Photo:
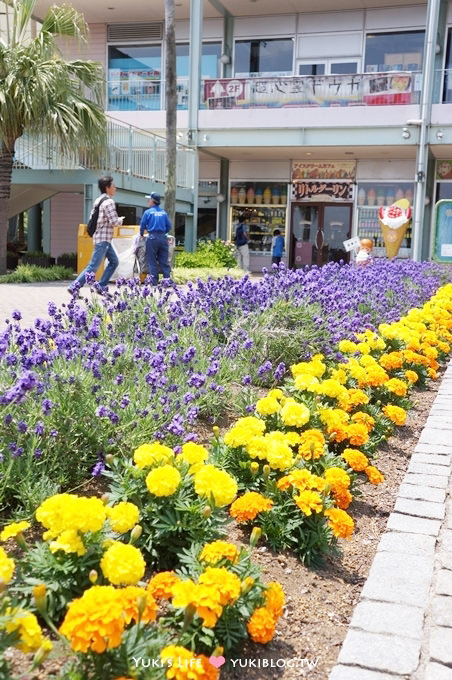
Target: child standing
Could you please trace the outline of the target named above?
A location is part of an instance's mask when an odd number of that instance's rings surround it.
[[[272,246],[272,264],[278,265],[281,261],[283,253],[284,247],[284,238],[281,234],[281,232],[278,228],[273,231]]]

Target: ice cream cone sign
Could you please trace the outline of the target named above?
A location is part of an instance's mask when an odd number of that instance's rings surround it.
[[[396,257],[408,226],[411,220],[411,208],[407,199],[403,198],[388,206],[380,206],[379,215],[380,226],[382,230],[386,250],[389,258]]]

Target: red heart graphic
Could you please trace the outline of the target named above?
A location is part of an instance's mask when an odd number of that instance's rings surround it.
[[[218,669],[219,668],[224,664],[226,660],[224,656],[210,656],[209,661],[212,665]]]

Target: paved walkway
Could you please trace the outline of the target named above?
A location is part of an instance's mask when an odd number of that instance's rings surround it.
[[[336,665],[329,676],[330,680],[452,680],[452,478],[451,471],[452,449],[452,362],[448,367],[400,488],[394,510],[390,516],[358,603],[355,609]]]
[[[452,451],[452,361],[444,376],[424,429],[413,453],[407,473],[400,487],[394,511],[390,516],[361,596],[353,614],[348,632],[338,658],[338,663],[331,672],[328,680],[452,680],[452,477],[451,473]],[[38,284],[0,284],[0,331],[15,308],[21,311],[23,326],[32,325],[36,317],[48,318],[48,301],[53,301],[59,306],[68,302],[67,281]],[[85,295],[91,295],[87,286]]]

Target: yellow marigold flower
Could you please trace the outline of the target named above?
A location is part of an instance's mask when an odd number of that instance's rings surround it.
[[[83,556],[87,551],[82,539],[78,532],[72,529],[67,529],[57,536],[56,539],[49,543],[49,548],[52,553],[62,551],[68,554],[75,553],[79,556]]]
[[[274,388],[269,391],[267,396],[276,399],[280,399],[284,397],[284,395],[283,391],[279,388]]]
[[[397,395],[398,396],[402,397],[406,396],[407,392],[407,384],[401,380],[396,378],[393,378],[387,381],[386,381],[384,385],[387,390]]]
[[[309,408],[304,404],[288,399],[285,403],[280,412],[281,418],[284,424],[288,426],[294,426],[301,427],[307,423],[311,416]]]
[[[290,431],[288,432],[283,433],[283,441],[288,444],[292,447],[296,446],[300,441],[300,434],[294,431]]]
[[[165,673],[168,680],[217,680],[219,675],[218,669],[210,663],[207,657],[203,655],[199,655],[195,656],[193,653],[181,646],[170,645],[161,650],[160,656],[163,662],[169,666]]]
[[[0,545],[0,580],[7,584],[11,581],[15,567],[15,563],[13,559],[8,557],[8,555]]]
[[[338,400],[338,404],[340,408],[346,411],[351,411],[354,407],[369,403],[370,400],[368,395],[362,390],[358,388],[349,388],[346,394],[339,396]]]
[[[370,354],[371,349],[368,343],[366,342],[359,342],[357,345],[357,349],[361,354],[366,355]]]
[[[140,550],[133,546],[125,544],[115,541],[105,552],[100,562],[100,567],[105,578],[114,585],[134,585],[143,578],[146,565]]]
[[[294,384],[295,388],[301,391],[313,391],[319,383],[318,378],[311,374],[307,373],[302,373],[295,376],[294,380]]]
[[[333,493],[340,493],[345,491],[349,488],[350,484],[350,478],[346,471],[341,468],[336,467],[332,467],[325,470],[324,476]]]
[[[251,458],[258,458],[262,460],[266,459],[269,441],[262,435],[260,436],[253,436],[246,444],[246,450],[248,454]]]
[[[171,592],[173,606],[179,608],[185,608],[192,604],[196,604],[198,597],[198,586],[192,580],[188,579],[183,581],[179,579],[172,587],[172,594]]]
[[[407,415],[404,409],[395,405],[387,404],[382,409],[385,415],[394,423],[399,426],[403,426],[405,423]]]
[[[59,632],[70,641],[72,650],[86,653],[89,649],[101,655],[106,649],[117,648],[121,643],[121,638],[125,625],[125,620],[123,614],[123,603],[119,592],[111,586],[93,586],[84,592],[81,597],[72,601],[69,605]]]
[[[220,605],[224,606],[233,604],[238,598],[241,592],[241,583],[240,579],[236,574],[229,571],[224,567],[217,568],[208,566],[200,576],[198,580],[199,585],[218,589]]]
[[[4,527],[0,534],[0,541],[6,541],[11,538],[15,537],[27,529],[31,526],[29,522],[25,521],[19,521],[21,522],[12,523]]]
[[[370,483],[377,485],[383,482],[384,482],[384,476],[376,467],[372,466],[368,466],[365,470],[366,474],[368,477]]]
[[[278,400],[273,397],[267,396],[260,399],[256,402],[256,411],[261,415],[272,415],[276,413],[280,410],[281,406]]]
[[[346,448],[341,455],[341,456],[354,471],[363,471],[368,466],[369,462],[368,458],[363,453],[356,449]]]
[[[147,623],[156,619],[157,615],[157,604],[151,591],[135,586],[128,586],[117,591],[120,597],[125,621],[126,625],[133,621]]]
[[[265,644],[272,640],[275,632],[276,625],[275,620],[271,612],[265,607],[259,607],[253,613],[247,624],[247,629],[252,640],[258,643]]]
[[[347,428],[347,437],[353,446],[362,446],[368,441],[369,437],[368,430],[365,424],[359,423],[350,423]]]
[[[433,380],[437,380],[438,376],[437,371],[433,368],[428,368],[427,370],[429,378]]]
[[[189,473],[193,474],[198,471],[209,457],[209,453],[204,446],[191,442],[187,442],[182,445],[182,452],[176,457],[176,462],[182,460],[190,465]]]
[[[379,364],[387,371],[389,371],[401,368],[403,365],[403,353],[395,351],[386,354],[382,354],[379,359]]]
[[[294,460],[292,450],[288,444],[283,441],[279,441],[275,438],[270,438],[269,440],[267,452],[267,459],[269,464],[272,469],[286,470],[293,466]]]
[[[376,364],[367,368],[363,384],[373,387],[378,387],[382,385],[388,381],[389,377],[385,370],[381,367]]]
[[[19,637],[19,641],[13,645],[25,653],[36,652],[41,646],[45,640],[36,616],[32,613],[19,608],[17,609],[7,609],[7,619],[11,616],[15,617],[11,620],[7,620],[4,626],[7,634],[16,633]]]
[[[351,421],[363,424],[366,428],[369,433],[374,427],[375,423],[375,419],[370,415],[364,412],[359,411],[351,416]]]
[[[125,533],[133,528],[139,522],[139,508],[131,502],[122,501],[112,507],[106,507],[106,512],[110,522],[111,528],[118,533]]]
[[[265,608],[272,614],[275,621],[282,615],[283,609],[285,602],[285,597],[283,589],[280,583],[275,581],[276,582],[268,582],[267,589],[264,594],[265,600]]]
[[[262,435],[266,429],[265,422],[255,417],[250,416],[238,419],[234,426],[224,435],[224,443],[228,446],[235,448],[241,446],[245,446],[251,437]]]
[[[347,340],[343,340],[339,342],[338,347],[339,351],[343,353],[344,354],[352,354],[356,352],[357,350],[357,344],[351,341]]]
[[[305,515],[310,516],[312,512],[319,513],[323,511],[323,506],[322,499],[318,492],[306,490],[307,491],[300,491],[298,495],[294,497],[294,501],[298,507]]]
[[[342,368],[334,368],[329,371],[330,377],[338,382],[342,385],[344,385],[347,381],[347,375],[344,369]]]
[[[161,467],[157,467],[150,471],[146,477],[146,485],[150,493],[159,497],[163,497],[172,496],[178,488],[181,482],[181,476],[178,470],[171,465],[166,464]]]
[[[340,383],[338,381],[331,378],[329,378],[319,383],[313,390],[318,394],[324,395],[333,398],[337,398],[344,397],[347,393],[347,389]]]
[[[232,503],[230,510],[230,515],[240,523],[254,520],[260,512],[266,512],[272,509],[273,501],[256,492],[247,492]]]
[[[157,463],[166,462],[170,461],[174,456],[174,451],[170,448],[158,442],[154,442],[152,443],[144,444],[133,451],[133,459],[136,466],[141,469],[148,467]]]
[[[352,518],[343,510],[339,508],[331,508],[326,510],[324,514],[328,519],[328,523],[333,533],[336,537],[349,539],[354,529],[354,523]]]
[[[344,410],[340,409],[319,409],[318,413],[321,421],[323,423],[330,429],[334,429],[349,422],[349,416]]]
[[[195,475],[194,480],[194,484],[195,490],[198,495],[210,499],[212,496],[216,507],[220,507],[230,504],[236,496],[238,487],[234,478],[226,472],[210,464],[202,467]]]
[[[323,433],[317,429],[310,429],[303,431],[300,435],[300,442],[298,448],[299,454],[306,460],[315,460],[321,457],[325,452],[325,439]]]
[[[287,475],[280,478],[277,482],[277,489],[284,491],[288,489],[292,486],[300,490],[311,489],[315,477],[309,470],[302,468],[304,469],[294,469]]]
[[[450,352],[450,344],[443,341],[439,341],[438,343],[438,347],[442,353],[449,354]]]
[[[236,545],[233,544],[226,541],[218,540],[207,544],[203,548],[198,559],[211,564],[215,564],[223,559],[225,559],[233,563],[238,562],[239,550]]]
[[[339,493],[333,494],[335,503],[339,508],[343,509],[347,509],[353,500],[352,494],[347,490],[346,490]]]
[[[168,599],[172,597],[173,591],[173,587],[181,581],[174,571],[163,571],[165,572],[160,572],[154,575],[150,580],[147,587],[155,599]]]
[[[82,533],[99,531],[103,526],[106,519],[106,509],[101,499],[94,497],[78,497],[77,495],[64,493],[55,495],[46,499],[38,508],[36,512],[36,519],[49,530],[42,536],[46,540],[56,537],[65,530],[78,531]]]
[[[302,362],[295,364],[290,367],[293,376],[295,379],[298,375],[305,374],[310,374],[316,377],[320,378],[324,373],[326,369],[326,365],[321,361],[322,356],[317,354],[315,358],[314,356],[311,361],[307,362]]]

